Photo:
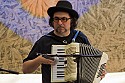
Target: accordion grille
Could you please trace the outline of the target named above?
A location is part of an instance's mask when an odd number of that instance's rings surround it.
[[[99,57],[83,57],[85,58],[80,58],[79,69],[79,73],[80,71],[79,75],[79,79],[80,83],[92,83],[94,79],[98,66],[101,58]]]
[[[81,57],[79,60],[79,64],[77,64],[79,67],[79,69],[78,69],[80,73],[79,74],[79,79],[78,79],[80,83],[92,83],[93,81],[98,68],[99,62],[100,64],[101,57],[103,53],[99,50],[94,48],[94,47],[86,45],[87,44],[80,44],[80,54],[87,57]],[[93,56],[95,57],[90,57]]]

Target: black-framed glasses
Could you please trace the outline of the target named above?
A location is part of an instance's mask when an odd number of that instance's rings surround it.
[[[60,19],[62,23],[63,21],[63,23],[68,21],[68,20],[72,18],[63,17],[61,18],[57,17],[55,17],[54,16],[53,21],[57,23],[58,23]]]

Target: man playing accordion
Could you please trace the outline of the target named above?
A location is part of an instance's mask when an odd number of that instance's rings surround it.
[[[41,68],[42,72],[42,82],[45,83],[51,83],[51,65],[55,65],[55,61],[51,59],[45,57],[38,54],[36,53],[45,54],[50,54],[52,53],[51,50],[52,45],[66,45],[71,44],[69,43],[76,41],[74,42],[85,44],[90,45],[90,44],[86,36],[80,31],[76,31],[75,29],[77,25],[77,21],[79,17],[78,13],[74,10],[73,11],[72,6],[70,2],[66,1],[62,0],[64,1],[58,1],[58,2],[55,7],[50,7],[47,12],[50,17],[49,22],[49,24],[54,30],[50,32],[46,35],[42,36],[34,45],[28,56],[28,57],[23,60],[23,72],[26,73],[31,73],[37,69],[41,64],[43,66]],[[82,78],[79,78],[72,83],[83,83],[82,80]],[[83,58],[85,57],[80,57],[79,59],[79,63],[77,64],[82,64],[83,62]],[[105,75],[105,69],[101,75],[102,79]],[[80,67],[79,70],[81,70],[84,68]],[[77,36],[74,35],[77,34]],[[78,75],[77,77],[79,77]]]

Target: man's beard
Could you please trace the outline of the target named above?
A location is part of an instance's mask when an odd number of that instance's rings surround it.
[[[58,26],[55,31],[58,33],[58,34],[67,32],[67,28],[66,30],[63,26]],[[61,30],[59,29],[63,29],[63,31]]]

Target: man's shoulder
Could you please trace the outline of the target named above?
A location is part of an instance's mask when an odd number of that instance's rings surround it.
[[[80,31],[79,30],[74,30],[75,33],[77,33],[77,31],[79,31],[79,34],[78,33],[77,39],[82,43],[89,44],[90,45],[89,41],[87,37],[84,33]],[[81,42],[81,40],[82,40],[82,41]]]
[[[43,42],[41,43],[49,41],[51,35],[50,32],[48,34],[44,35],[37,40],[36,43],[40,43]]]
[[[52,31],[47,34],[42,36],[39,40],[46,39],[48,39],[48,37],[53,36],[54,32],[53,34],[53,31]]]
[[[85,37],[87,36],[82,32],[79,30],[73,30],[74,34],[75,33],[79,32],[78,36]]]

